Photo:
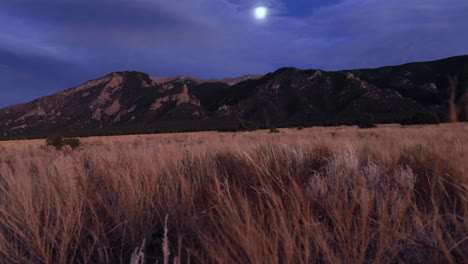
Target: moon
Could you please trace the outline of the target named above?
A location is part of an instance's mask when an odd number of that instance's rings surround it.
[[[255,15],[255,18],[258,20],[263,20],[267,17],[268,11],[269,10],[265,7],[261,6],[260,7],[256,7],[254,11]]]

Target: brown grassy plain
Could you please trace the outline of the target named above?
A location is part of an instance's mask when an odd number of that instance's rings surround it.
[[[234,133],[200,133],[84,138],[78,150],[65,149],[61,151],[42,146],[45,140],[0,142],[0,263],[185,263],[462,263],[468,261],[468,124],[445,124],[447,125],[402,127],[394,125],[362,130],[351,127],[292,129],[282,129],[278,134],[269,134],[265,131]]]

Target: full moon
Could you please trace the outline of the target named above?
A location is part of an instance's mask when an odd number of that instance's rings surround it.
[[[266,18],[268,11],[266,7],[259,7],[255,8],[255,18],[259,20],[264,20]]]

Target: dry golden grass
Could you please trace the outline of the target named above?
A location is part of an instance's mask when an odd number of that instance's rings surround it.
[[[154,263],[157,259],[161,263],[327,263],[462,263],[468,260],[468,124],[452,124],[448,125],[415,127],[383,126],[375,129],[339,128],[283,129],[277,134],[269,134],[265,131],[238,133],[201,133],[93,138],[82,139],[82,146],[77,150],[66,149],[59,151],[43,146],[44,140],[0,142],[0,263]]]

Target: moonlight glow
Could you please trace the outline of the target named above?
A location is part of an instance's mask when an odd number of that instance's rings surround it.
[[[255,8],[255,18],[259,20],[264,20],[267,16],[268,11],[266,7],[259,7]]]

